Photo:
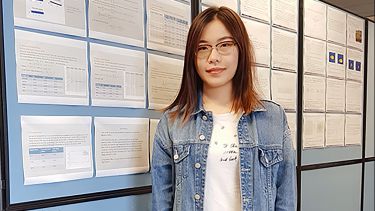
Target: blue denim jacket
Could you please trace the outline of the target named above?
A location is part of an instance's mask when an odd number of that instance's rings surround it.
[[[242,211],[296,211],[296,180],[295,153],[292,146],[291,137],[284,110],[280,105],[270,101],[262,101],[262,106],[248,115],[242,115],[239,121],[238,128],[240,163],[240,178]],[[158,125],[154,140],[151,172],[152,176],[152,211],[159,211],[173,210],[178,211],[199,211],[203,209],[205,177],[208,147],[209,147],[213,126],[213,120],[212,113],[204,110],[200,102],[196,111],[192,114],[190,120],[181,127],[181,118],[171,122],[168,118],[168,110],[162,117]]]

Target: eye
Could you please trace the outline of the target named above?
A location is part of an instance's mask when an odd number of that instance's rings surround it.
[[[205,51],[209,50],[210,46],[206,45],[202,45],[197,47],[199,48],[196,50],[201,51]]]
[[[219,43],[218,47],[221,48],[227,48],[233,46],[234,43],[231,41],[225,41],[221,43]]]

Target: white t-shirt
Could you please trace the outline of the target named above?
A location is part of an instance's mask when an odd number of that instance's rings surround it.
[[[239,147],[237,129],[239,119],[241,115],[232,113],[224,113],[226,114],[213,115],[213,129],[212,136],[208,150],[206,170],[204,196],[204,211],[237,211],[241,210],[240,178],[239,161]]]

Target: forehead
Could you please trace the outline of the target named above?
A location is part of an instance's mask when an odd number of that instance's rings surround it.
[[[232,36],[223,23],[219,20],[215,18],[215,19],[208,23],[204,28],[202,32],[202,34],[200,38],[200,41],[213,42],[213,43],[219,40],[224,37],[230,37]]]

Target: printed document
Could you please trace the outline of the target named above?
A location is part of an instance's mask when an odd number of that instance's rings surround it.
[[[242,15],[258,19],[264,21],[268,23],[270,22],[270,8],[271,8],[270,4],[270,0],[240,0],[240,7],[241,15]]]
[[[243,21],[252,44],[255,54],[255,60],[256,64],[269,67],[270,65],[270,51],[271,53],[270,46],[271,41],[270,38],[270,25],[251,20],[243,18],[242,19]]]
[[[322,148],[324,147],[325,139],[325,114],[323,113],[304,113],[303,116],[303,135],[302,133],[303,141],[303,148]]]
[[[91,117],[83,116],[21,116],[23,168],[24,172],[24,185],[58,182],[86,178],[93,177],[93,165],[91,139]]]
[[[149,169],[149,163],[148,156],[149,158],[148,145],[149,119],[145,118],[135,118],[113,117],[95,117],[94,121],[95,127],[95,147],[96,169],[96,176],[98,177],[130,174],[147,172]]]
[[[149,109],[161,109],[165,108],[172,103],[175,99],[180,89],[182,77],[183,67],[183,60],[175,59],[152,54],[148,54],[148,93]]]
[[[344,112],[345,110],[345,80],[340,80],[331,78],[327,78],[326,103],[326,111],[339,112]]]
[[[281,26],[292,30],[293,31],[297,31],[298,29],[298,0],[272,0],[272,24],[275,25]]]
[[[326,11],[327,7],[326,4],[317,0],[305,0],[304,3],[304,35],[305,35],[323,40],[326,40],[326,31],[327,33],[326,20],[327,20]]]
[[[326,42],[320,40],[307,37],[304,37],[304,55],[303,53],[304,59],[303,57],[304,65],[304,72],[307,73],[317,74],[323,76],[325,76],[326,62],[325,63],[326,53]]]
[[[304,78],[304,91],[303,96],[304,110],[317,111],[325,111],[325,94],[326,90],[325,83],[325,77],[315,76],[305,75]]]
[[[91,89],[92,105],[97,106],[122,107],[126,107],[145,108],[145,54],[144,52],[121,48],[114,47],[91,43],[90,45],[91,77]]]
[[[147,42],[147,47],[152,49],[180,55],[184,55],[187,36],[190,24],[191,15],[190,6],[186,4],[180,2],[168,0],[169,1],[161,0],[147,0],[147,35],[148,39]]]
[[[272,68],[277,69],[285,69],[291,71],[296,72],[297,68],[298,51],[297,40],[297,34],[276,28],[272,27]]]
[[[328,114],[327,112],[326,117],[326,127],[325,131],[326,135],[326,146],[344,146],[344,139],[345,119],[345,115],[343,114]]]
[[[281,71],[272,70],[271,73],[271,82],[272,100],[279,103],[283,106],[284,109],[291,110],[296,110],[297,92],[297,77],[296,73],[285,72]]]
[[[82,36],[82,37],[86,36],[86,14],[85,10],[86,6],[85,1],[81,0],[13,0],[14,24],[17,26],[19,26],[37,29],[55,32],[73,35]]]
[[[119,1],[107,0],[89,0],[89,37],[100,39],[143,47],[144,45],[144,16],[143,1],[137,0],[123,0]]]
[[[17,85],[18,103],[25,103],[52,104],[81,105],[88,105],[89,101],[88,86],[88,73],[86,53],[86,43],[82,41],[40,34],[18,30],[15,30],[16,71],[17,73]]]

